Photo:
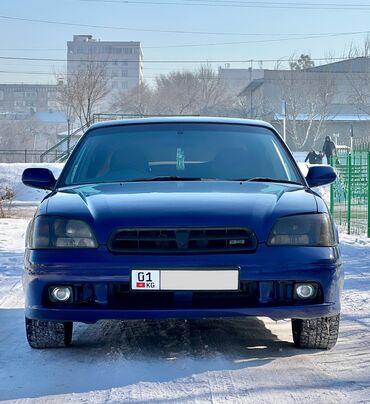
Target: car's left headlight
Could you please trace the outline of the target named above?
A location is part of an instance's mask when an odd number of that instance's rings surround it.
[[[32,226],[29,230],[29,235],[27,238],[27,247],[31,249],[54,249],[77,248],[97,248],[98,245],[94,235],[89,225],[83,221],[79,220],[56,217],[48,216],[39,216],[34,219]]]
[[[267,245],[272,246],[280,246],[284,245],[289,246],[321,246],[326,247],[336,245],[336,240],[330,216],[325,213],[319,213],[317,214],[304,214],[281,217],[277,221],[273,227],[268,239]]]

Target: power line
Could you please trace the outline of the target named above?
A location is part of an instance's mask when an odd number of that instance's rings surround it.
[[[182,48],[203,47],[216,46],[252,44],[265,43],[283,42],[295,40],[320,39],[324,38],[328,38],[340,36],[349,36],[369,34],[370,31],[357,31],[359,32],[337,33],[329,33],[320,35],[316,34],[309,34],[306,36],[290,38],[283,38],[265,39],[249,41],[240,41],[222,42],[187,44],[176,45],[156,46],[143,46],[143,49],[159,49]],[[63,48],[53,49],[21,48],[3,48],[5,49],[0,49],[0,51],[21,51],[25,52],[32,51],[66,51],[68,50]]]
[[[342,77],[343,74],[350,74],[350,72],[317,71],[310,71],[280,70],[276,71],[282,74],[277,77],[259,77],[267,82],[274,81],[281,81],[285,80],[290,81],[295,79],[298,81],[320,81],[324,82],[331,81],[359,81],[368,80],[370,76],[370,72],[356,72],[356,77]],[[10,74],[51,75],[55,77],[62,76],[73,76],[73,73],[57,73],[37,71],[22,71],[0,70],[0,74]],[[325,74],[335,74],[340,75],[333,78],[323,77],[296,77],[302,73],[305,74],[316,73]],[[250,82],[259,79],[258,77],[251,80],[247,78],[238,78],[231,78],[230,81],[241,81]],[[167,73],[161,73],[155,76],[145,76],[146,79],[155,79],[162,75],[166,75]],[[205,76],[206,79],[217,79],[221,76],[214,75],[216,76]],[[122,79],[122,77],[112,77],[111,80],[117,80]],[[281,76],[287,72],[292,74],[287,77]],[[177,73],[180,71],[169,71],[168,73]],[[13,83],[17,85],[22,83]],[[361,77],[357,77],[357,75],[361,75]],[[220,78],[227,80],[226,78]]]
[[[189,44],[179,45],[157,46],[144,46],[143,49],[153,49],[176,48],[194,47],[213,46],[233,45],[250,44],[265,43],[278,42],[282,42],[296,40],[319,39],[326,38],[342,36],[349,36],[362,34],[369,34],[370,31],[364,31],[360,32],[336,33],[329,34],[331,33],[319,35],[315,34],[312,35],[292,38],[288,38],[268,39],[248,41],[226,42],[222,42],[202,44]]]
[[[285,36],[294,37],[293,40],[321,39],[341,36],[368,35],[370,30],[364,31],[341,32],[331,33],[312,33],[302,34],[294,33],[276,34],[248,33],[239,33],[215,32],[193,31],[179,31],[131,28],[125,27],[102,26],[64,22],[23,18],[0,15],[0,18],[4,19],[38,23],[74,26],[78,26],[94,28],[133,30],[140,30],[154,32],[159,32],[189,34],[226,35],[257,36]],[[175,45],[157,46],[144,46],[143,49],[158,49],[179,48],[213,46],[238,45],[247,44],[270,43],[291,41],[292,38],[272,38],[267,39],[246,41],[218,42],[198,44],[200,43]],[[56,48],[45,49],[29,48],[20,48],[18,49],[7,49],[10,51],[14,50],[25,51],[43,51],[47,50],[52,51],[60,51],[66,49]]]
[[[154,32],[178,34],[210,35],[233,36],[242,36],[261,35],[265,35],[263,34],[237,33],[227,32],[196,31],[174,30],[152,29],[146,28],[114,26],[103,25],[85,24],[60,21],[46,20],[25,18],[2,15],[0,15],[0,18],[7,20],[29,22],[46,24],[67,26],[80,27],[100,29],[107,29],[118,30],[131,31]]]
[[[197,59],[191,60],[142,60],[143,63],[156,64],[202,64],[227,63],[252,63],[289,62],[298,61],[300,58],[260,59],[256,59],[246,58],[244,59],[236,59],[238,60],[230,59],[208,60],[201,60]],[[111,59],[107,60],[95,59],[75,59],[71,60],[56,58],[47,58],[25,57],[0,56],[0,60],[9,60],[32,61],[61,62],[90,63],[110,63],[114,62],[121,63],[138,63],[138,60],[123,60]],[[322,58],[311,58],[312,61],[336,61],[349,60],[354,58],[348,57],[324,57]]]
[[[142,46],[143,49],[163,49],[176,48],[201,47],[233,45],[253,44],[264,43],[283,42],[296,40],[318,39],[335,37],[342,36],[352,36],[359,35],[370,34],[370,30],[368,31],[361,31],[349,32],[337,33],[315,34],[306,34],[306,36],[298,36],[287,38],[281,38],[265,39],[249,41],[239,41],[223,42],[203,43],[174,45],[158,46]],[[34,48],[0,48],[0,51],[21,51],[25,52],[32,51],[67,51],[67,49],[63,48],[46,49]]]
[[[203,2],[210,3],[215,3],[238,4],[253,4],[257,5],[261,4],[270,5],[293,5],[318,6],[338,6],[357,7],[368,6],[367,4],[361,3],[340,3],[336,2],[324,3],[319,1],[313,2],[302,2],[296,3],[296,2],[266,1],[259,1],[237,0],[203,0]],[[199,0],[181,0],[185,2],[195,3],[199,2]]]
[[[0,51],[65,51],[68,49],[64,48],[0,48]]]
[[[352,36],[359,35],[370,34],[370,30],[368,31],[360,31],[354,32],[340,33],[314,34],[307,34],[308,36],[297,37],[293,38],[281,38],[267,39],[248,41],[240,41],[222,42],[187,44],[176,45],[156,46],[142,46],[143,49],[160,49],[183,48],[203,47],[216,46],[222,46],[251,44],[266,43],[283,42],[296,40],[318,39],[335,37],[342,36]],[[52,48],[48,49],[46,48],[42,49],[38,48],[0,48],[0,51],[20,51],[24,52],[45,51],[61,51],[65,52],[68,50],[65,48]]]
[[[138,0],[79,0],[82,2],[109,3],[123,4],[128,5],[132,4],[145,5],[155,5],[178,6],[218,7],[229,8],[248,8],[271,9],[317,10],[330,10],[359,11],[370,10],[370,6],[365,4],[323,3],[311,3],[265,2],[229,2],[223,1],[213,2],[206,0],[194,2],[185,2],[188,0],[181,0],[172,2],[166,1],[156,1],[150,0],[146,1]]]
[[[122,30],[129,31],[157,32],[164,33],[186,34],[199,35],[208,35],[231,36],[297,36],[302,36],[306,35],[319,37],[329,35],[337,36],[346,35],[366,34],[370,32],[368,31],[339,32],[333,33],[329,32],[315,33],[268,33],[251,33],[223,32],[201,31],[170,30],[155,29],[132,27],[125,27],[101,25],[75,23],[63,21],[47,20],[25,18],[2,15],[0,15],[0,18],[5,20],[18,21],[56,25],[80,27],[102,29]]]

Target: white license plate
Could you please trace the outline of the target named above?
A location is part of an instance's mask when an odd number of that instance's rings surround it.
[[[140,269],[131,271],[131,290],[143,290],[186,291],[231,291],[239,289],[239,271],[227,269],[213,270],[155,270]]]

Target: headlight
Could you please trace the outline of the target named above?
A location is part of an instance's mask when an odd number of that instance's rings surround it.
[[[285,245],[294,246],[334,246],[336,242],[330,217],[328,214],[322,213],[324,214],[306,214],[282,217],[275,224],[271,232],[267,244],[270,246]]]
[[[28,240],[28,247],[32,249],[79,248],[97,248],[98,246],[97,242],[88,224],[80,220],[66,219],[57,217],[39,216],[34,221],[31,229],[30,230],[30,236]]]

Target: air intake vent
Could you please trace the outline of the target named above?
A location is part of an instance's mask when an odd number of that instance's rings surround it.
[[[114,232],[110,238],[108,243],[108,247],[113,253],[152,254],[176,254],[199,253],[233,253],[254,252],[257,247],[257,240],[255,235],[250,229],[230,228],[187,228],[185,229],[119,229]]]

